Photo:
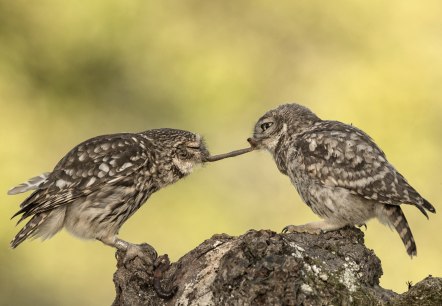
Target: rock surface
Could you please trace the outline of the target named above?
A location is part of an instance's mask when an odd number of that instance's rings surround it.
[[[114,279],[117,295],[113,305],[302,305],[442,305],[442,279],[429,277],[411,287],[409,291],[401,295],[380,287],[379,282],[382,270],[380,261],[373,252],[365,247],[363,233],[357,228],[347,228],[319,235],[301,234],[279,234],[266,230],[257,231],[251,230],[237,238],[225,234],[215,235],[198,246],[162,272],[159,268],[155,269],[146,259],[137,258],[125,264],[119,258]],[[168,290],[175,294],[170,298],[166,298]],[[163,297],[157,295],[158,290]],[[176,293],[172,290],[176,286]]]

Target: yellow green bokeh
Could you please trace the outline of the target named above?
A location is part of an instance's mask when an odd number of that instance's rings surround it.
[[[204,135],[211,151],[217,153],[244,147],[256,120],[266,111],[284,102],[296,101],[313,109],[320,117],[354,124],[371,135],[385,151],[389,159],[411,184],[440,211],[428,221],[413,206],[404,209],[418,245],[418,256],[410,261],[398,235],[375,221],[368,222],[366,243],[382,260],[384,272],[380,285],[399,292],[406,291],[406,281],[417,282],[429,274],[442,277],[442,237],[439,233],[442,222],[442,28],[442,2],[434,0],[416,2],[398,1],[135,1],[0,1],[0,200],[0,305],[109,305],[114,297],[112,275],[115,270],[114,251],[98,242],[79,240],[64,232],[45,242],[26,242],[11,251],[8,243],[18,230],[9,219],[26,195],[7,197],[6,190],[32,176],[50,170],[67,151],[82,140],[101,134],[169,127],[191,130]],[[278,172],[268,153],[254,153],[203,167],[186,179],[156,194],[121,228],[121,237],[132,242],[148,242],[175,260],[214,233],[242,234],[250,228],[280,231],[286,224],[300,224],[318,219],[301,200],[287,178]]]

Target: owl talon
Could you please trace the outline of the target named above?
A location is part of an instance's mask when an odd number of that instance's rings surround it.
[[[364,223],[360,224],[355,225],[359,228],[364,227],[366,231],[367,229],[367,225]]]
[[[158,254],[154,247],[150,246],[152,245],[146,243],[142,243],[142,244],[137,245],[143,249],[143,250],[151,253],[154,260],[156,260],[158,258]]]
[[[289,233],[289,227],[291,226],[285,226],[282,230],[281,232],[284,233]]]
[[[150,245],[146,243],[143,243],[138,245],[136,244],[129,244],[125,253],[123,260],[123,264],[125,265],[129,262],[138,257],[144,261],[147,265],[153,265],[158,256],[158,255],[155,249]]]

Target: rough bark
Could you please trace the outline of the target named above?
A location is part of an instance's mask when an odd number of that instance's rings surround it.
[[[257,231],[251,230],[237,238],[225,234],[215,235],[198,246],[169,267],[163,264],[155,269],[148,261],[137,258],[125,264],[119,258],[114,280],[117,294],[113,305],[312,305],[442,305],[442,279],[430,276],[410,288],[408,292],[400,295],[379,286],[379,279],[382,274],[381,262],[372,251],[365,247],[363,233],[357,228],[347,228],[319,235],[299,234],[279,234],[266,230]],[[175,294],[169,299],[161,298],[154,289],[155,283],[158,289],[160,276],[162,280],[161,286],[165,290],[178,286]],[[163,274],[161,268],[169,268]]]

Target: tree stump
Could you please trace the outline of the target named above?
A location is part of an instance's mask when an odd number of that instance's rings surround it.
[[[267,230],[251,230],[238,237],[233,237],[225,234],[215,235],[170,265],[167,270],[158,272],[147,260],[137,258],[125,264],[117,252],[118,263],[114,278],[117,294],[113,305],[242,305],[413,305],[442,305],[442,278],[428,277],[414,286],[407,292],[400,295],[390,290],[381,288],[378,283],[382,273],[381,262],[372,250],[367,249],[364,244],[364,234],[358,229],[353,227],[316,235],[294,233],[290,234],[280,234]],[[170,297],[158,295],[157,290],[175,293]],[[172,292],[175,285],[177,292]]]

